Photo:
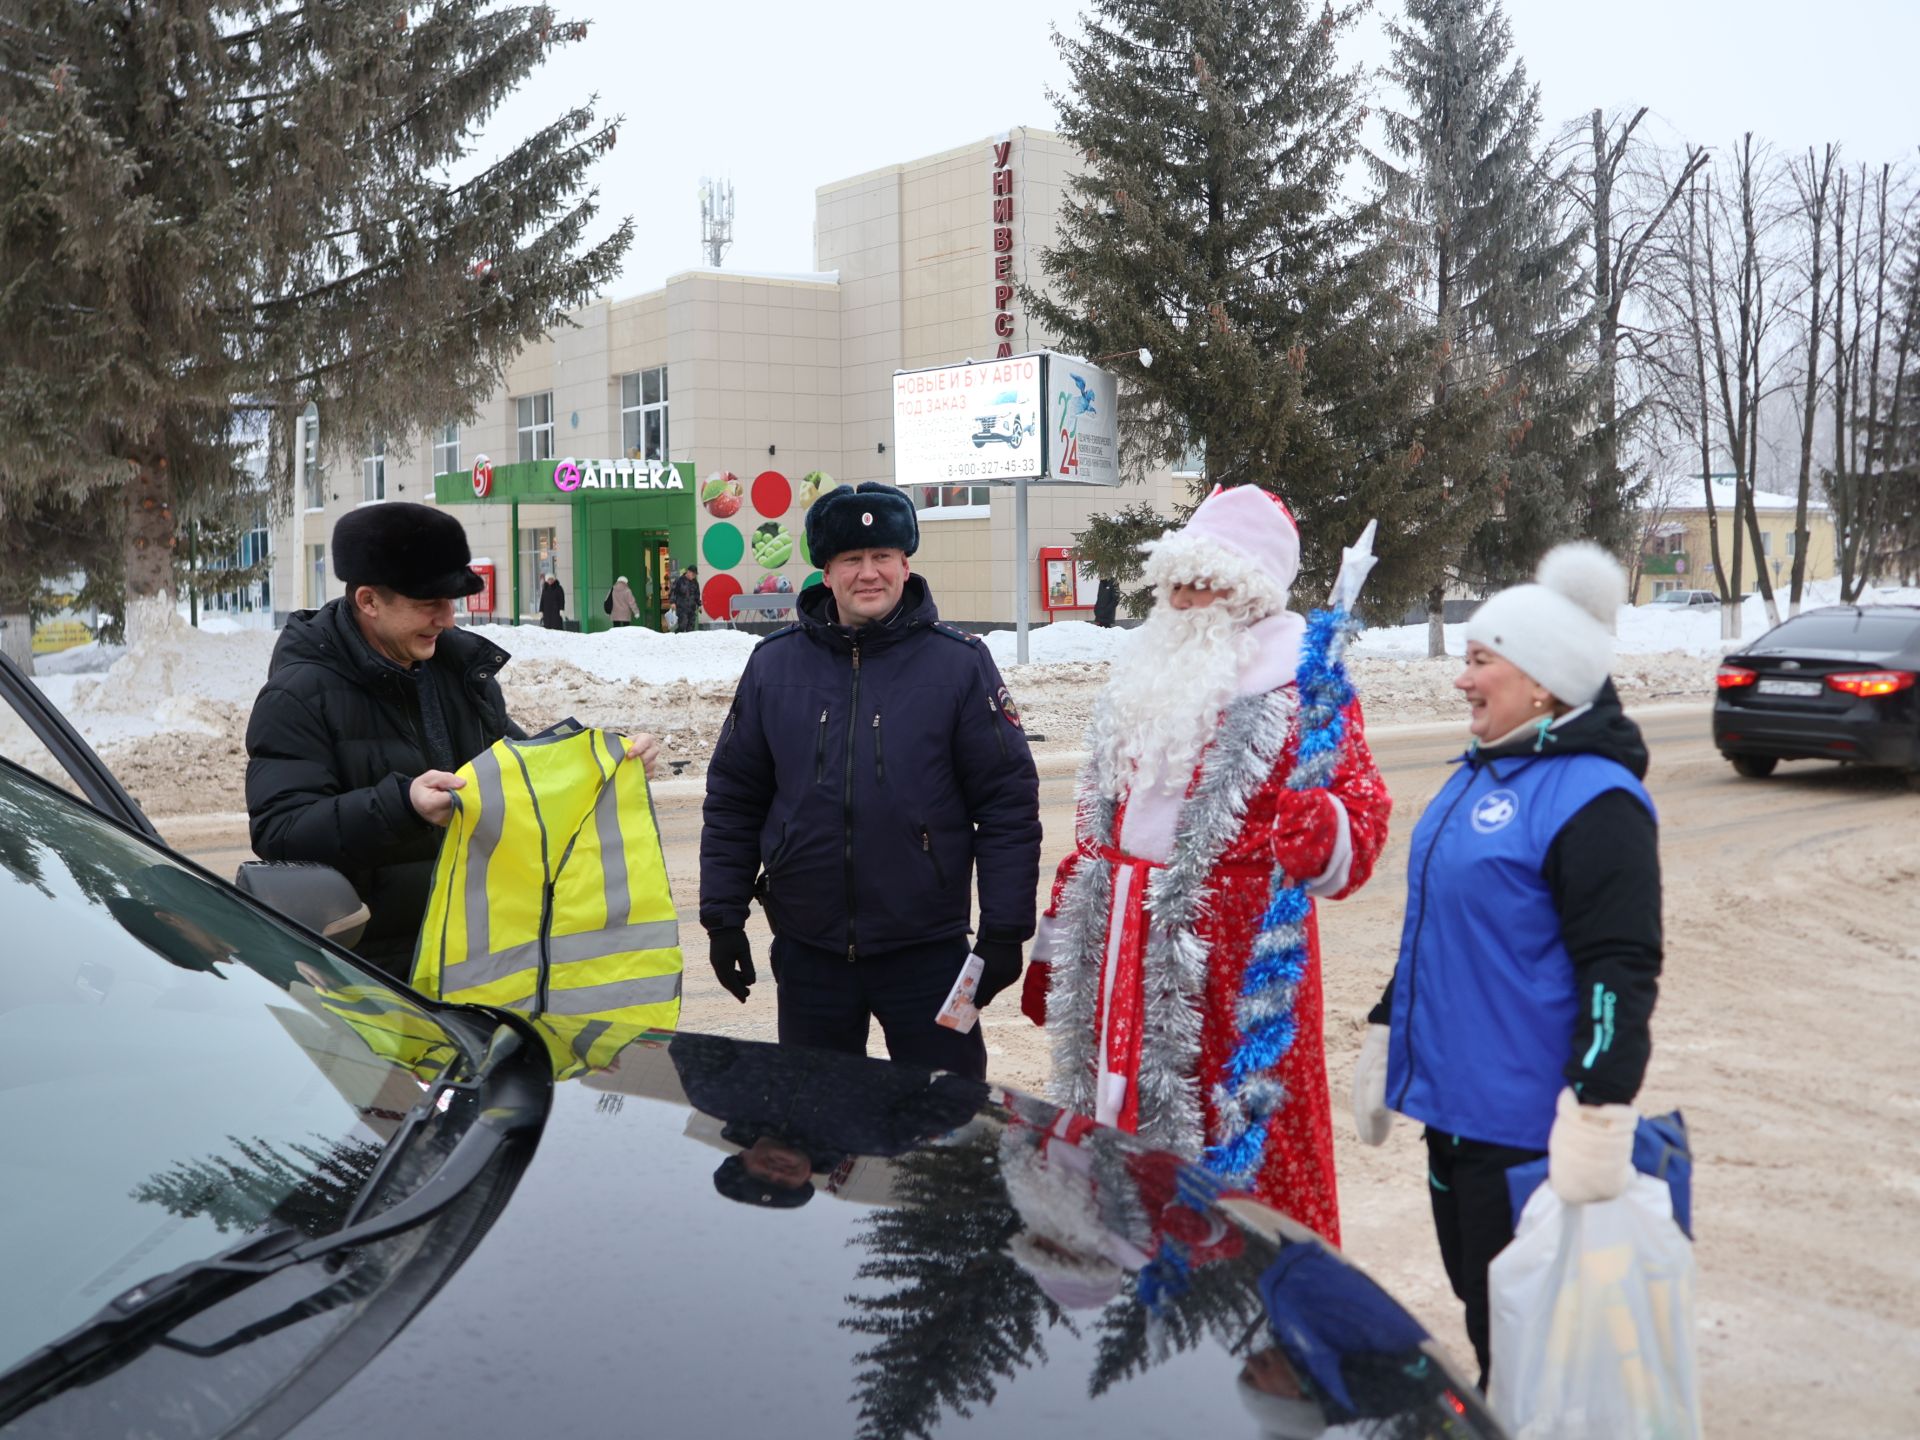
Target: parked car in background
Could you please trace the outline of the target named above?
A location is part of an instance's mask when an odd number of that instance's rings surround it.
[[[1695,589],[1678,589],[1665,592],[1655,597],[1652,603],[1659,606],[1676,607],[1713,606],[1720,604],[1718,595],[1711,590]]]
[[[1792,617],[1725,660],[1718,672],[1713,724],[1714,742],[1741,775],[1756,779],[1771,774],[1781,759],[1819,758],[1899,769],[1920,790],[1920,776],[1920,605],[1827,606]]]
[[[146,1437],[671,1435],[1132,1437],[1357,1434],[1496,1438],[1502,1432],[1413,1319],[1359,1269],[1282,1214],[1229,1194],[1196,1166],[1020,1092],[890,1062],[714,1036],[563,1023],[428,999],[386,979],[323,934],[359,902],[334,872],[297,866],[272,908],[172,852],[102,763],[11,662],[0,656],[0,1271],[0,1431],[7,1436]]]

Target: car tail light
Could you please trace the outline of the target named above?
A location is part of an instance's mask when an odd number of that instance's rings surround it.
[[[1831,688],[1853,695],[1870,698],[1891,694],[1913,687],[1917,676],[1912,672],[1889,670],[1839,673],[1827,676],[1825,681]]]
[[[1757,678],[1756,672],[1744,667],[1733,665],[1722,665],[1718,670],[1716,679],[1718,688],[1723,690],[1746,687],[1754,684]]]

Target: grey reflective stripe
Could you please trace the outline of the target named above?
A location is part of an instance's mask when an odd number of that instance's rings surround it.
[[[480,800],[480,813],[468,847],[464,904],[466,920],[466,949],[468,954],[485,956],[490,947],[490,928],[487,885],[491,858],[503,834],[505,815],[504,787],[498,754],[491,746],[472,761]],[[441,994],[448,988],[448,971],[461,967],[442,967]]]
[[[617,775],[624,760],[623,753],[616,746],[611,735],[601,732],[600,739],[607,749],[613,769],[604,781],[594,806],[594,821],[601,849],[601,862],[605,899],[605,923],[610,927],[627,925],[631,911],[631,899],[623,834],[618,812]]]
[[[587,1063],[592,1047],[602,1035],[612,1028],[612,1021],[597,1020],[588,1023],[571,1041],[571,1049],[576,1058],[583,1063]]]
[[[549,988],[547,1013],[554,1015],[573,1015],[599,1012],[632,1006],[672,1002],[681,995],[682,974],[676,973],[626,980],[576,989]]]
[[[553,966],[589,960],[616,953],[674,948],[680,944],[678,919],[643,922],[575,934],[551,937],[547,948]],[[449,967],[442,981],[443,994],[483,986],[527,970],[537,969],[541,951],[540,941],[536,939],[487,955],[479,955]]]

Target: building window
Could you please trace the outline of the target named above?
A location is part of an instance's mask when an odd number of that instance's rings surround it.
[[[451,422],[441,427],[436,434],[433,452],[434,476],[457,474],[461,470],[460,451],[460,428],[458,422]]]
[[[552,459],[554,451],[554,432],[552,392],[516,398],[516,422],[518,446],[517,459],[522,462]]]
[[[1201,477],[1205,472],[1204,445],[1197,439],[1190,442],[1181,455],[1177,457],[1172,467],[1172,474],[1181,477]]]
[[[1772,532],[1763,532],[1761,537],[1762,541],[1763,555],[1767,556],[1771,556],[1772,550],[1772,541],[1774,537]]]
[[[376,501],[386,499],[386,486],[384,438],[376,434],[369,442],[368,451],[362,461],[363,487],[363,500]]]
[[[627,458],[664,463],[668,458],[669,438],[667,368],[663,366],[621,376],[622,434],[623,453]]]
[[[1794,558],[1797,554],[1797,545],[1798,535],[1797,531],[1789,531],[1786,536],[1787,542],[1786,553],[1788,558]]]
[[[931,486],[915,487],[915,507],[923,512],[985,507],[990,504],[991,486]]]
[[[311,510],[322,508],[325,500],[324,479],[319,446],[319,419],[316,405],[309,403],[300,421],[300,447],[304,508]]]
[[[546,574],[559,574],[557,559],[557,528],[553,527],[522,528],[519,534],[519,601],[523,619],[535,619],[538,615],[541,590]],[[577,615],[577,597],[568,595],[568,609]]]
[[[305,587],[306,591],[305,600],[307,608],[318,608],[326,602],[327,570],[326,547],[322,544],[310,544],[306,547],[307,559]]]

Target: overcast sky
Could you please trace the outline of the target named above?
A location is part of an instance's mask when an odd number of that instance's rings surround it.
[[[1068,0],[986,5],[832,0],[822,7],[754,0],[684,0],[680,3],[586,0],[558,13],[592,22],[588,41],[562,47],[495,116],[474,160],[489,159],[579,98],[597,93],[602,116],[625,115],[616,147],[597,167],[604,231],[630,213],[638,229],[614,296],[654,290],[671,274],[701,263],[697,188],[703,175],[730,176],[736,191],[735,243],[725,262],[731,268],[788,271],[811,269],[814,189],[819,185],[973,141],[1016,125],[1052,126],[1056,114],[1047,92],[1066,81],[1051,30],[1072,31],[1083,7]],[[1854,161],[1914,160],[1920,131],[1913,67],[1920,52],[1920,0],[1508,0],[1516,51],[1542,89],[1543,116],[1550,131],[1600,105],[1610,111],[1645,104],[1662,123],[1657,134],[1725,147],[1747,130],[1783,148],[1837,139]],[[1401,12],[1388,0],[1348,39],[1346,59],[1373,71],[1387,58],[1380,17]]]

